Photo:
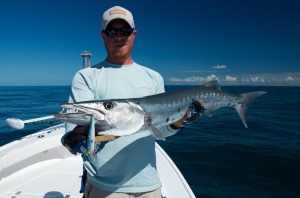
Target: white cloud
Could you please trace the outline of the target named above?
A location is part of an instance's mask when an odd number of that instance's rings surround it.
[[[226,76],[225,79],[225,81],[237,81],[238,79],[238,77]]]
[[[169,81],[174,83],[179,82],[193,83],[198,82],[204,82],[216,80],[220,79],[216,76],[217,75],[212,74],[210,75],[209,75],[205,77],[194,77],[196,76],[192,77],[182,78],[183,79],[179,78],[170,78],[168,79]]]
[[[285,81],[294,81],[294,78],[290,76],[287,76],[285,79]]]
[[[250,80],[254,82],[265,82],[264,77],[261,77],[257,76],[255,77],[251,77]]]
[[[226,69],[228,67],[225,65],[216,65],[218,66],[214,66],[211,68],[216,69]]]
[[[183,78],[172,78],[168,79],[170,83],[179,84],[193,84],[202,83],[214,80],[219,80],[219,82],[223,85],[256,85],[279,86],[300,86],[300,72],[290,73],[292,72],[286,72],[286,73],[252,74],[241,74],[237,75],[236,73],[233,77],[233,75],[217,75],[213,74],[206,76],[195,76]]]
[[[220,72],[220,70],[225,69],[228,67],[225,65],[218,65],[210,67],[214,70],[186,70],[181,72],[188,73],[209,73],[216,72]]]
[[[204,77],[187,77],[189,78],[185,78],[184,81],[187,82],[195,82],[204,81]]]
[[[169,81],[174,82],[182,82],[183,80],[184,79],[176,78],[169,78]]]
[[[206,81],[218,80],[219,79],[216,75],[212,74],[206,77]]]

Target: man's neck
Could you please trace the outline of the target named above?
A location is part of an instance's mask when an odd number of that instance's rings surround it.
[[[120,65],[129,65],[133,63],[133,60],[130,58],[123,59],[119,59],[111,58],[107,57],[106,60],[108,63]]]

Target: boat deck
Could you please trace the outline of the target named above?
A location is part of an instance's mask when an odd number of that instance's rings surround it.
[[[81,198],[83,194],[79,193],[81,184],[82,168],[83,170],[82,159],[80,155],[75,156],[71,154],[61,145],[60,140],[65,131],[62,125],[49,128],[10,143],[0,147],[0,198],[54,198]],[[164,198],[182,198],[195,197],[192,191],[181,173],[173,162],[160,146],[156,144],[157,169],[162,183],[162,192]]]
[[[6,191],[1,194],[0,197],[7,198],[9,197],[14,198],[22,197],[23,198],[33,198],[40,197],[48,198],[52,197],[65,198],[69,197],[72,198],[81,198],[82,194],[79,191],[81,179],[82,171],[82,160],[80,156],[72,156],[65,159],[55,159],[49,160],[34,164],[23,169],[11,175],[7,178],[3,178],[1,181],[1,189],[6,189]]]

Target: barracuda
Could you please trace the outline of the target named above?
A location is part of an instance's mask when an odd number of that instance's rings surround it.
[[[263,91],[259,91],[241,94],[232,94],[222,91],[218,82],[214,81],[197,87],[154,95],[141,98],[123,99],[100,100],[63,104],[60,106],[65,109],[73,110],[74,113],[62,113],[56,114],[53,116],[60,120],[78,125],[90,125],[91,118],[93,118],[98,130],[98,135],[126,136],[137,132],[144,127],[149,127],[155,136],[161,139],[159,131],[160,128],[171,124],[181,119],[185,114],[189,106],[193,100],[203,100],[205,110],[204,115],[211,115],[213,111],[223,107],[231,107],[235,108],[245,127],[247,127],[245,116],[249,104],[257,97],[266,93]]]

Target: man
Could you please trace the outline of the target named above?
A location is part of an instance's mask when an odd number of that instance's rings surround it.
[[[162,76],[154,71],[138,64],[133,61],[131,56],[134,44],[134,40],[137,33],[131,12],[119,6],[114,6],[103,13],[101,36],[104,42],[107,53],[107,58],[102,62],[90,68],[82,69],[75,75],[72,83],[71,94],[69,102],[75,102],[91,100],[137,98],[157,94],[164,92],[164,84]],[[84,166],[88,173],[84,193],[85,198],[104,197],[145,197],[161,198],[161,185],[156,168],[155,141],[149,130],[143,130],[132,135],[121,137],[103,142],[96,143],[97,152],[93,159],[83,154]],[[67,123],[66,131],[71,131],[62,138],[62,143],[73,153],[81,152],[80,148],[85,146],[87,127],[75,126]],[[166,137],[175,134],[183,126],[181,121],[171,126],[161,129],[161,133]]]

